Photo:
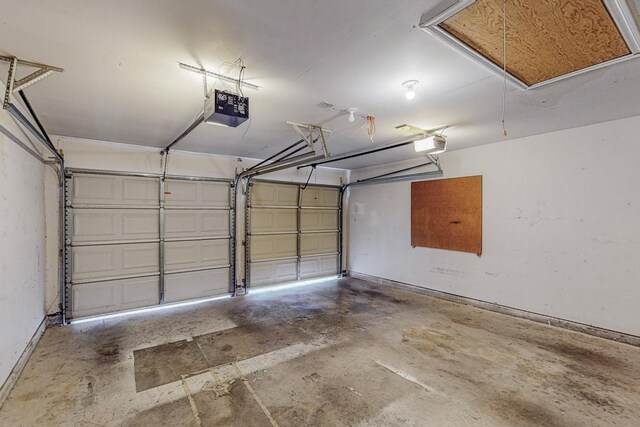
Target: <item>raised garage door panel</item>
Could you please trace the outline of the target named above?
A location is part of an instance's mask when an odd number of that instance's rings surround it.
[[[339,201],[339,190],[335,188],[317,187],[312,187],[310,186],[302,191],[302,201],[301,205],[304,207],[326,207],[337,208]]]
[[[290,257],[297,257],[297,234],[286,234],[284,235],[257,235],[251,236],[251,243],[250,247],[251,253],[251,260],[257,260],[272,259]]]
[[[289,260],[282,260],[259,262],[255,262],[250,264],[251,272],[251,286],[257,286],[294,281],[296,280],[296,265],[297,261],[294,258]]]
[[[300,275],[301,279],[325,276],[336,274],[338,267],[338,260],[337,255],[323,255],[325,256],[306,257],[301,259],[300,270]]]
[[[229,202],[230,190],[229,183],[221,182],[195,181],[167,179],[165,183],[165,205],[167,208],[176,207],[192,207],[215,208],[229,208]]]
[[[329,210],[311,209],[305,210],[303,209],[301,213],[301,231],[338,230],[338,210]]]
[[[121,244],[72,247],[72,282],[93,280],[110,279],[118,277],[159,273],[159,247],[157,243],[141,243],[137,244]]]
[[[72,203],[73,207],[84,206],[119,206],[154,207],[159,206],[159,180],[155,178],[131,177],[103,175],[85,175],[79,174],[74,176],[72,187]]]
[[[297,232],[297,209],[275,209],[255,208],[251,210],[251,233],[267,233],[290,232]]]
[[[72,298],[73,304],[72,311],[74,317],[87,316],[121,310],[137,308],[157,304],[158,296],[159,276],[146,277],[104,281],[93,283],[78,284],[72,287]]]
[[[230,232],[229,227],[229,212],[224,210],[200,210],[196,209],[190,210],[173,210],[167,209],[165,212],[165,238],[197,238],[210,237],[229,236]]]
[[[300,252],[302,256],[317,254],[338,253],[338,232],[332,233],[316,233],[302,234],[300,241]]]
[[[170,272],[180,270],[199,269],[208,267],[225,266],[229,264],[229,242],[226,238],[216,240],[175,241],[165,243],[165,271]]]
[[[165,302],[173,302],[197,298],[228,294],[230,285],[230,273],[229,268],[222,268],[220,269],[195,271],[179,273],[173,273],[165,275]]]
[[[296,185],[255,182],[252,184],[251,195],[251,204],[253,207],[258,206],[283,206],[296,207],[298,204],[298,186]]]
[[[150,209],[98,209],[80,208],[73,210],[72,239],[73,243],[102,242],[133,240],[144,240],[159,239],[159,217],[158,210]]]

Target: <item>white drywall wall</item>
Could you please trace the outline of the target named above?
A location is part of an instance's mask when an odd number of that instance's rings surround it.
[[[504,305],[640,336],[640,144],[638,138],[640,117],[625,119],[445,153],[441,157],[445,178],[483,174],[483,252],[481,258],[473,254],[427,248],[412,248],[410,244],[410,182],[351,188],[349,196],[350,219],[348,268],[353,271]],[[353,171],[353,180],[409,165],[410,161]]]
[[[67,168],[92,169],[161,174],[162,170],[160,149],[125,144],[59,136],[51,136],[55,146],[63,151]],[[170,175],[180,175],[234,179],[236,172],[255,164],[260,160],[171,150],[166,173]],[[47,303],[51,313],[57,312],[60,293],[56,268],[58,244],[57,224],[58,201],[56,191],[57,185],[55,174],[51,173],[47,177],[47,259],[51,261],[51,268],[47,269],[46,287]],[[348,182],[348,171],[329,168],[317,168],[311,178],[309,183],[338,185],[342,182]],[[309,176],[310,169],[293,169],[282,171],[257,177],[257,179],[265,179],[305,183]],[[242,255],[241,239],[244,234],[243,228],[244,199],[239,193],[238,205],[239,209],[237,252]],[[239,262],[237,266],[239,277],[243,276],[243,262]]]
[[[160,150],[156,148],[93,140],[58,136],[53,136],[54,144],[64,152],[66,167],[71,168],[96,169],[148,173],[162,173]],[[261,160],[172,150],[170,153],[167,174],[225,178],[234,178],[236,169],[248,168]],[[347,180],[347,171],[329,168],[318,168],[311,179],[310,183],[327,184],[340,184],[340,179]],[[298,170],[294,168],[287,170],[257,177],[257,179],[265,179],[298,182],[305,182],[309,174],[309,169]]]
[[[44,164],[19,145],[21,144],[31,151],[35,149],[6,110],[0,109],[0,386],[4,383],[10,373],[44,318],[45,223],[44,216]],[[0,84],[0,89],[4,94],[4,86]]]

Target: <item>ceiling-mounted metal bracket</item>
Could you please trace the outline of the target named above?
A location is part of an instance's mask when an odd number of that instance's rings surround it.
[[[217,73],[212,72],[205,69],[193,66],[180,62],[178,62],[179,67],[183,69],[214,78],[236,85],[240,85],[249,89],[258,90],[259,86],[247,82],[243,80],[240,80]]]
[[[10,107],[10,96],[14,93],[18,92],[42,80],[54,72],[63,72],[65,69],[31,61],[21,60],[14,56],[0,56],[0,61],[7,62],[9,63],[9,68],[6,88],[3,100],[3,109],[8,110]],[[36,68],[37,70],[22,78],[16,80],[17,70],[19,65]]]
[[[430,154],[426,154],[427,159],[429,159],[431,163],[435,165],[439,171],[442,171],[439,158],[437,155]]]
[[[320,141],[324,156],[326,158],[330,156],[327,145],[327,139],[332,135],[333,131],[316,125],[299,123],[291,121],[287,121],[286,123],[292,126],[297,133],[306,141],[310,149],[315,151],[314,143],[317,139]],[[325,133],[327,133],[328,137],[325,137]],[[306,132],[302,130],[306,128]]]

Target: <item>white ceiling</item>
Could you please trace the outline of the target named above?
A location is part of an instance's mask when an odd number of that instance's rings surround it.
[[[65,68],[66,72],[52,76],[26,90],[48,133],[158,147],[165,147],[193,121],[202,106],[203,92],[201,76],[178,68],[177,61],[225,72],[224,63],[244,57],[247,80],[262,87],[258,92],[244,90],[250,98],[251,122],[234,129],[202,124],[175,148],[185,150],[257,158],[264,158],[299,139],[285,120],[319,124],[336,130],[329,143],[332,155],[403,140],[403,134],[393,128],[405,122],[426,128],[447,125],[450,150],[502,140],[500,120],[503,79],[415,27],[422,13],[437,4],[439,0],[325,0],[321,1],[283,0],[278,1],[216,0],[108,0],[3,0],[0,9],[0,52]],[[508,139],[640,114],[640,60],[635,59],[528,92],[510,86],[507,95]],[[377,116],[377,131],[373,145],[360,123],[349,124],[344,116],[317,107],[322,100]],[[338,163],[332,165],[353,168],[418,156],[410,147]],[[416,99],[405,101],[402,81],[419,79]],[[5,80],[6,65],[2,65],[0,79]]]

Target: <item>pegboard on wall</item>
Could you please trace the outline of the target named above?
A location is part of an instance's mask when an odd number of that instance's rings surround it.
[[[411,246],[429,247],[475,253],[479,255],[482,253],[482,176],[471,176],[469,177],[413,182],[411,189]]]

